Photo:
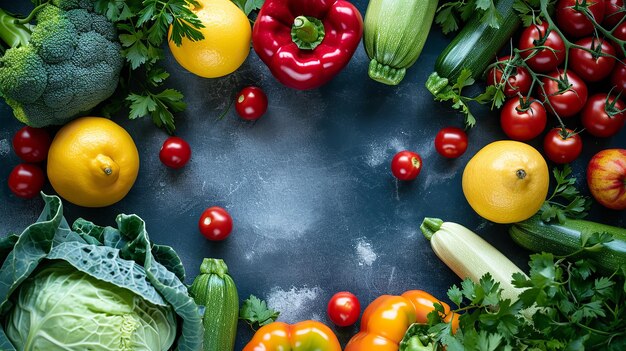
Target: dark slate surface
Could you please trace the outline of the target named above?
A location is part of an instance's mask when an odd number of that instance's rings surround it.
[[[154,127],[149,119],[130,121],[121,116],[115,120],[128,130],[139,147],[141,166],[137,183],[124,200],[104,209],[84,209],[65,203],[65,214],[70,222],[80,217],[111,226],[117,213],[136,213],[145,219],[152,240],[175,247],[187,269],[188,284],[196,274],[203,257],[224,258],[243,298],[255,293],[283,312],[280,320],[291,322],[313,318],[330,324],[326,316],[326,302],[336,291],[347,290],[357,294],[364,307],[380,294],[398,294],[409,289],[423,289],[443,298],[448,287],[460,280],[436,257],[418,228],[425,215],[461,223],[478,233],[524,268],[529,253],[515,246],[506,233],[508,227],[487,222],[473,212],[461,192],[461,176],[464,165],[482,146],[505,137],[500,128],[497,113],[475,107],[479,125],[470,132],[470,147],[463,157],[451,161],[436,155],[432,141],[440,127],[463,124],[460,117],[444,105],[435,102],[423,86],[437,56],[449,40],[435,27],[419,60],[398,88],[373,82],[367,75],[368,59],[361,45],[347,68],[330,83],[320,89],[305,92],[288,89],[276,81],[253,51],[237,72],[221,79],[202,79],[183,70],[168,56],[166,64],[172,75],[168,85],[184,92],[189,108],[177,116],[177,135],[189,141],[193,149],[192,161],[180,171],[168,170],[158,160],[158,150],[168,134]],[[20,162],[9,145],[13,134],[20,126],[4,103],[0,103],[0,198],[0,233],[19,232],[36,219],[43,206],[40,199],[24,201],[13,196],[5,184],[11,169]],[[265,89],[270,101],[268,114],[256,123],[243,122],[232,109],[223,120],[217,120],[239,89],[250,83]],[[223,243],[207,242],[196,229],[200,212],[213,205],[225,207],[234,219],[234,233]],[[390,174],[389,163],[394,154],[405,148],[421,153],[425,167],[416,182],[399,183]],[[626,147],[626,129],[609,141],[584,136],[585,154],[572,164],[581,181],[588,160],[597,151],[611,147]],[[626,213],[606,210],[595,204],[590,218],[623,227]],[[253,333],[241,323],[236,348],[241,349]],[[357,328],[335,328],[343,344],[356,332]],[[12,9],[21,6],[9,1],[0,1],[0,5]],[[364,15],[367,1],[354,1]],[[48,184],[45,191],[54,193]]]

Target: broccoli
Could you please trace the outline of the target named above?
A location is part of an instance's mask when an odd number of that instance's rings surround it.
[[[5,50],[0,48],[0,55],[4,50],[4,55],[0,59],[0,94],[12,109],[16,118],[26,124],[35,127],[63,124],[80,114],[88,111],[111,96],[118,86],[120,72],[124,64],[121,46],[117,40],[116,26],[105,17],[94,12],[94,0],[52,0],[35,8],[30,16],[24,19],[17,19],[0,8],[0,38],[10,47]],[[35,25],[28,24],[33,17],[37,20]]]

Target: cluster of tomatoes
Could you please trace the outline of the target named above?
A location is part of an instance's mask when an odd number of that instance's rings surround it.
[[[14,135],[12,142],[13,149],[15,153],[23,162],[14,167],[8,178],[8,185],[10,190],[18,197],[27,199],[37,196],[44,186],[45,178],[44,172],[39,164],[46,161],[51,142],[51,138],[46,130],[26,126],[17,131]]]
[[[618,40],[626,40],[626,21],[621,20],[625,16],[623,0],[599,0],[583,2],[579,0],[559,0],[556,9],[556,28],[545,19],[539,24],[533,24],[523,30],[516,51],[526,64],[515,64],[515,59],[509,56],[501,58],[487,74],[488,85],[500,84],[505,76],[504,94],[508,98],[501,111],[501,126],[506,135],[512,139],[522,141],[534,139],[543,133],[547,124],[549,114],[558,116],[564,124],[547,132],[543,143],[546,156],[555,163],[568,163],[576,159],[582,150],[582,141],[579,135],[571,129],[565,128],[565,124],[581,124],[588,133],[597,137],[610,137],[618,133],[626,119],[626,104],[619,98],[626,87],[626,65],[619,59],[621,52],[619,44],[599,35],[600,31],[584,12],[589,14]],[[566,63],[566,52],[569,56]],[[593,88],[598,90],[590,93]]]

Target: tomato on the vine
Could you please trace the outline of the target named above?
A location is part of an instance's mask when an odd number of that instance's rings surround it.
[[[49,134],[45,129],[35,128],[29,126],[25,126],[17,131],[14,135],[12,141],[13,148],[17,156],[26,162],[34,163],[38,162],[42,162],[46,160],[52,140]]]
[[[184,167],[190,159],[191,155],[191,149],[189,145],[186,141],[179,137],[170,137],[165,140],[162,146],[159,153],[159,157],[162,163],[168,167],[172,168],[177,169]]]
[[[226,239],[231,233],[233,226],[233,222],[229,213],[225,209],[215,206],[206,209],[202,214],[199,221],[199,229],[202,235],[206,238],[213,241],[220,241]]]
[[[532,24],[523,30],[519,42],[520,53],[528,65],[533,71],[546,73],[554,70],[565,60],[566,48],[563,40],[554,30],[547,33],[548,29],[548,23],[544,20],[540,25],[536,24]],[[544,47],[540,49],[534,49],[538,47]]]
[[[510,97],[516,96],[518,94],[527,95],[531,86],[532,77],[524,67],[514,67],[508,68],[506,62],[510,60],[510,56],[506,56],[499,59],[496,65],[490,69],[487,75],[487,85],[495,85],[499,84],[505,71],[510,70],[510,75],[504,85],[504,91],[505,96]]]
[[[435,138],[435,150],[442,156],[449,158],[456,158],[461,156],[466,150],[468,146],[468,137],[464,130],[456,127],[445,127],[438,132]]]
[[[340,327],[346,327],[356,323],[360,315],[361,307],[358,298],[353,294],[349,292],[339,292],[332,296],[328,303],[327,312],[328,316],[332,323]]]
[[[569,69],[565,74],[558,71],[554,71],[542,78],[543,89],[539,89],[538,93],[542,100],[549,103],[551,107],[546,106],[547,112],[555,113],[562,117],[572,117],[582,110],[587,100],[588,94],[588,90],[585,82]]]
[[[583,6],[587,6],[587,9],[597,23],[601,23],[603,21],[605,14],[605,7],[604,0],[587,1],[585,5],[583,5],[583,0],[559,0],[556,7],[556,19],[560,30],[571,37],[577,38],[586,36],[592,34],[595,28],[594,25],[581,10],[583,10]]]
[[[626,22],[622,22],[612,33],[613,36],[618,39],[624,41],[626,41]],[[614,48],[616,49],[617,55],[618,57],[622,58],[624,57],[624,53],[622,49],[622,46],[617,42],[613,42]]]
[[[553,128],[545,136],[543,145],[544,151],[548,159],[558,164],[563,164],[572,162],[580,155],[583,147],[582,144],[582,140],[578,134],[569,129]]]
[[[547,117],[545,109],[539,102],[535,100],[529,101],[525,99],[513,98],[506,102],[501,111],[501,126],[506,135],[513,140],[524,141],[530,140],[540,135],[545,128],[547,121]]]
[[[609,137],[617,134],[624,125],[626,118],[626,104],[619,99],[604,93],[599,93],[590,97],[587,103],[581,113],[581,117],[582,123],[586,130],[591,134],[598,137]]]
[[[622,19],[625,16],[626,12],[624,12],[624,4],[623,0],[605,0],[605,15],[604,19],[602,23],[606,28],[610,30],[614,28]]]
[[[8,185],[11,191],[18,197],[27,199],[37,196],[44,186],[44,174],[42,170],[39,166],[32,164],[19,164],[11,172],[8,179]]]
[[[592,37],[589,37],[578,40],[575,44],[579,46],[591,50],[587,51],[577,47],[572,48],[570,52],[570,61],[571,67],[581,78],[587,82],[594,82],[599,81],[609,76],[615,65],[616,61],[614,57],[616,53],[615,49],[609,42]]]
[[[266,94],[260,88],[253,86],[249,86],[242,89],[238,95],[235,106],[236,111],[242,119],[249,120],[257,120],[267,111],[268,101]]]
[[[393,174],[397,179],[405,181],[412,180],[416,178],[419,174],[421,170],[422,166],[422,160],[419,154],[414,152],[405,150],[397,153],[392,160],[391,165],[391,169]]]
[[[626,92],[626,64],[622,63],[623,62],[618,61],[613,70],[611,74],[611,85],[615,87],[617,91],[622,93]]]

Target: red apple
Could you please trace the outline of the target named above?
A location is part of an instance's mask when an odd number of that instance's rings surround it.
[[[597,202],[608,208],[618,210],[622,210],[626,209],[626,149],[608,149],[598,152],[590,161],[587,168],[587,182],[591,193]]]

